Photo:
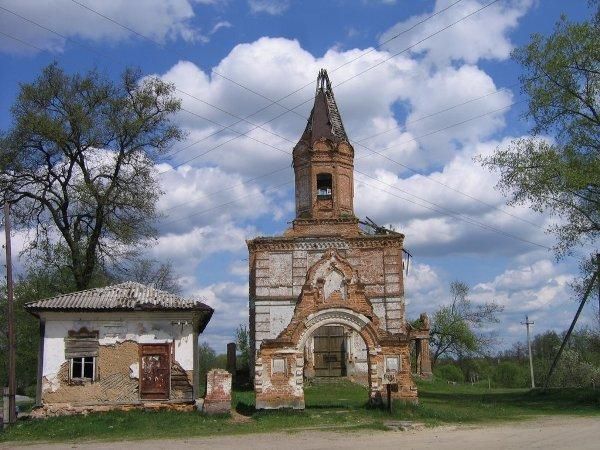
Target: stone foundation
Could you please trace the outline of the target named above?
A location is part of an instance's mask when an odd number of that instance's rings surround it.
[[[193,402],[138,402],[140,403],[122,404],[107,404],[85,405],[74,405],[70,403],[55,403],[38,407],[32,410],[30,417],[36,419],[40,419],[50,417],[73,415],[86,415],[90,413],[106,412],[111,411],[128,411],[135,410],[154,411],[163,410],[189,412],[195,411],[195,407]]]

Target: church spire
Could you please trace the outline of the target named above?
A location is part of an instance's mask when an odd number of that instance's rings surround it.
[[[348,141],[341,117],[335,99],[331,84],[326,69],[321,69],[318,74],[314,105],[308,120],[306,128],[301,138],[311,144],[317,140],[323,138],[328,139],[334,142]]]
[[[303,134],[293,151],[293,161],[296,185],[296,217],[291,233],[298,235],[321,235],[358,234],[358,221],[354,215],[353,206],[353,166],[354,150],[348,139],[326,69],[321,69],[318,73],[314,104]]]

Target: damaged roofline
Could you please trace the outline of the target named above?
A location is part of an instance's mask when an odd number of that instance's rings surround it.
[[[98,312],[183,312],[201,313],[199,318],[198,333],[202,333],[208,324],[214,312],[213,308],[204,304],[189,308],[170,308],[158,307],[150,305],[146,306],[144,305],[133,308],[66,308],[62,307],[58,308],[52,308],[34,307],[26,304],[24,307],[30,314],[41,320],[40,313],[45,312],[87,312],[91,313]]]

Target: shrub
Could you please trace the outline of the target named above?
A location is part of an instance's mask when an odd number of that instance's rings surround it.
[[[457,366],[450,364],[439,366],[434,369],[434,375],[439,378],[449,381],[458,382],[464,382],[464,377],[463,372]]]
[[[526,369],[511,361],[506,361],[499,364],[495,369],[492,376],[493,380],[498,386],[512,388],[523,387],[527,387],[527,374]]]

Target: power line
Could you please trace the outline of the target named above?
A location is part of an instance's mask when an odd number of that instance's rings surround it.
[[[431,207],[416,202],[408,198],[399,196],[395,194],[368,183],[363,180],[362,183],[366,185],[408,202],[441,214],[446,215],[478,227],[489,230],[494,232],[547,250],[551,250],[551,248],[541,244],[529,240],[484,223],[476,220],[471,217],[461,213],[453,212],[453,211],[410,193],[398,187],[382,181],[376,178],[359,171],[355,171],[358,173],[369,178],[370,178],[379,183],[400,191],[432,205],[435,207]]]
[[[253,140],[264,145],[274,148],[274,149],[284,153],[290,155],[291,153],[284,150],[278,148],[270,144],[261,141],[257,139],[250,136],[246,136]],[[439,206],[434,203],[416,196],[415,195],[394,186],[388,184],[389,187],[400,190],[408,195],[411,195],[422,200],[439,207]],[[505,233],[500,230],[495,229],[491,228],[488,229],[491,229],[496,230],[502,233],[526,242],[528,242],[541,247],[548,248],[539,244],[529,241],[523,239],[516,236]],[[446,127],[442,128],[426,135],[430,135],[437,132],[443,131],[453,126],[457,126],[458,124],[462,124],[466,122],[467,121],[461,121],[463,122]],[[373,152],[385,157],[385,158],[390,160],[398,164],[402,164],[380,153],[376,152],[373,151]],[[168,209],[173,209],[182,206],[190,202],[185,202]],[[523,220],[536,226],[538,225],[528,221],[517,216],[513,216],[519,220]],[[380,182],[380,180],[378,180],[368,175],[357,170],[354,170],[358,173],[362,173],[361,174],[374,179]],[[284,169],[285,168],[280,168],[268,174],[264,175],[265,176],[278,172]],[[226,204],[222,206],[225,206],[229,204],[234,203],[238,200],[234,200],[234,201],[226,203]],[[482,115],[466,120],[474,120],[484,115]],[[235,187],[235,185],[221,190],[222,191],[230,189],[234,187]],[[487,228],[490,226],[483,224],[479,222],[479,225],[483,226]],[[509,213],[500,209],[499,209],[502,213],[503,212],[512,216],[513,215]],[[213,195],[221,191],[216,191],[208,195]],[[175,221],[182,220],[189,217],[190,216],[186,216],[185,218],[178,219]],[[191,114],[196,115],[198,114],[188,111]],[[198,116],[206,120],[211,120],[205,118],[201,116]],[[491,113],[494,112],[494,111],[483,114],[486,115]],[[223,145],[226,143],[230,141],[230,140],[223,143],[219,145]],[[259,176],[261,177],[256,177],[255,179],[263,177],[264,176]],[[455,189],[448,186],[445,186],[450,188],[454,190]],[[488,204],[482,201],[481,201],[482,203],[486,204]],[[460,218],[460,216],[456,216],[454,217]],[[492,205],[489,206],[491,206],[497,209],[498,209]],[[214,149],[214,148],[210,150],[209,151],[215,150]],[[392,194],[388,192],[388,194],[392,195],[394,194]],[[173,221],[169,222],[166,223],[172,223]],[[505,107],[501,109],[505,109],[507,107]],[[287,138],[283,138],[285,139],[289,141]],[[412,140],[415,140],[419,138],[416,138]],[[419,205],[424,207],[426,207],[423,205]],[[367,155],[366,155],[362,157],[369,156]],[[479,200],[477,199],[473,197],[474,199]],[[510,107],[511,105],[507,106]],[[442,184],[444,183],[439,182]],[[356,158],[359,159],[361,158]],[[161,172],[164,173],[166,172]],[[388,183],[383,183],[386,184]],[[388,191],[383,191],[386,192]],[[469,194],[464,194],[467,195]]]
[[[233,131],[237,133],[237,135],[213,147],[202,153],[180,163],[171,167],[173,168],[171,169],[179,167],[184,164],[188,163],[213,151],[242,136],[246,136],[262,144],[272,147],[279,151],[279,149],[271,145],[251,137],[247,134],[257,128],[260,128],[267,132],[287,141],[291,142],[290,140],[263,127],[267,123],[274,120],[290,111],[299,114],[293,110],[293,108],[260,125],[256,125],[224,109],[203,100],[176,87],[177,91],[189,96],[194,99],[232,116],[240,119],[239,121],[227,126],[222,129],[208,135],[199,140],[180,149],[174,153],[177,153],[196,144],[229,128]],[[471,195],[463,192],[440,181],[423,174],[408,166],[390,158],[366,146],[360,142],[350,141],[365,148],[373,154],[377,154],[417,174],[421,175],[430,180],[453,191],[479,202],[487,206],[498,210],[514,218],[536,226],[538,225],[505,211],[502,209],[490,204]],[[126,26],[119,23],[113,19],[86,6],[81,4],[74,0],[71,0],[75,3],[128,30],[156,43],[154,40],[135,31]],[[67,40],[71,39],[17,13],[6,8],[0,6],[0,8],[21,18],[61,37]],[[238,132],[231,127],[242,121],[246,121],[255,127],[245,133]],[[182,108],[182,110],[202,119],[218,126],[223,127],[223,125],[218,122],[212,120],[188,110]],[[496,2],[493,1],[444,28],[445,30],[451,26],[489,6]],[[384,62],[389,60],[400,53],[404,52],[434,35],[439,33],[441,30],[438,31],[396,54],[386,59]],[[380,44],[380,46],[396,38],[402,34],[415,28],[416,24],[400,33]],[[472,119],[467,120],[419,137],[427,136],[461,124]],[[444,11],[459,2],[457,1],[446,8],[437,12],[418,23],[422,23],[432,17]],[[337,85],[339,86],[361,74],[360,73],[344,81]],[[363,73],[382,63],[381,62],[374,66],[373,66],[362,72]],[[392,146],[382,150],[384,151],[393,147]],[[416,138],[406,142],[416,141]],[[446,108],[446,110],[453,109],[454,107]],[[19,40],[25,44],[30,45],[23,41]],[[336,70],[344,65],[342,65],[335,69]],[[463,104],[470,102],[471,101],[463,102]],[[438,113],[434,113],[429,116],[437,114]],[[106,55],[101,55],[109,58]],[[161,174],[166,173],[166,172],[161,172]],[[482,97],[488,96],[487,94]],[[32,47],[40,49],[34,46]],[[355,61],[358,57],[354,59]]]
[[[163,47],[162,43],[128,26],[123,24],[112,18],[76,0],[71,0],[72,2],[85,9],[142,38],[148,40],[161,47]],[[462,1],[463,0],[459,0],[423,19],[409,28],[402,31],[375,47],[378,48],[387,43],[410,31],[419,25],[444,12]],[[279,104],[279,100],[274,100],[237,81],[214,70],[211,72],[222,78],[250,92],[267,100],[272,104],[276,104],[283,106]],[[500,0],[494,0],[466,17],[468,17]],[[373,50],[368,50],[353,60],[359,59]],[[348,62],[336,68],[336,70],[349,63]],[[301,87],[299,90],[311,84],[312,82]],[[460,22],[462,18],[453,24]],[[454,24],[449,26],[444,28],[445,30]]]
[[[418,122],[452,110],[457,108],[487,97],[504,91],[508,91],[512,88],[520,84],[520,81],[507,86],[503,87],[474,98],[469,99],[465,101],[445,108],[409,121],[404,122],[404,126]],[[402,125],[395,126],[362,138],[358,138],[354,141],[361,143],[365,141],[397,129],[402,128]]]
[[[540,228],[538,224],[513,214],[505,210],[446,184],[427,175],[422,174],[416,170],[394,159],[389,157],[381,152],[397,147],[397,145],[391,146],[380,151],[376,151],[360,143],[358,144],[374,154],[378,155],[388,160],[417,174],[421,175],[425,178],[464,196],[516,219],[534,226]],[[400,145],[406,144],[452,128],[511,107],[524,101],[519,101],[495,110],[490,111],[450,125],[403,142]],[[223,142],[201,154],[194,157],[188,162],[204,155],[230,142],[240,136],[236,136],[224,142]],[[245,135],[253,140],[283,153],[290,155],[291,153],[253,137]],[[271,133],[278,137],[292,143],[292,141],[285,137],[275,133]],[[355,159],[358,160],[372,155],[364,155]],[[190,114],[196,115],[197,114],[186,110]],[[169,170],[161,172],[161,174],[167,173]],[[235,133],[245,134],[237,131]]]
[[[271,147],[279,151],[289,154],[289,152],[281,151],[283,150],[279,149],[276,147],[251,137],[252,136],[246,136],[258,142]],[[198,115],[190,111],[186,111],[194,115],[196,115],[202,118],[218,125],[221,126],[221,124],[206,118]],[[470,16],[474,14],[484,8],[480,8],[478,11],[474,11],[474,12],[464,17],[463,19]],[[434,205],[436,205],[435,204],[424,199],[420,199]],[[439,130],[434,131],[436,132],[428,133],[431,134],[444,130],[442,129]],[[486,7],[491,5],[491,4],[495,3],[495,1],[486,5]],[[290,140],[281,136],[277,135],[278,136],[289,141]],[[370,149],[373,153],[377,153],[381,155],[381,153],[376,152]],[[359,74],[351,78],[357,78],[355,77],[361,74]],[[396,189],[398,188],[390,185],[392,187]],[[363,145],[364,147],[368,149],[369,148]],[[449,26],[445,28],[445,29],[449,28]],[[437,33],[433,33],[435,34],[439,33],[439,30]],[[418,42],[422,42],[424,40],[422,40]],[[349,80],[350,79],[346,80],[343,83]],[[460,123],[463,123],[467,121],[464,121]],[[446,129],[450,127],[447,127],[443,129]],[[244,133],[242,134],[247,135],[248,134]],[[219,145],[223,145],[225,143],[223,143]],[[459,21],[455,22],[454,23],[454,24],[458,22]],[[473,117],[472,119],[468,119],[470,120],[474,119]],[[397,161],[393,160],[391,160],[395,162]],[[535,243],[533,244],[538,245],[540,244],[535,244]],[[391,57],[387,59],[389,60]],[[275,135],[277,134],[273,133],[271,134],[275,134]],[[365,71],[361,72],[364,73]],[[225,110],[222,111],[226,112]],[[456,126],[456,123],[455,125],[452,126]],[[501,233],[501,230],[497,230],[500,231]],[[451,23],[450,27],[452,25]],[[6,8],[1,8],[4,9]],[[485,113],[488,114],[490,113]],[[479,117],[474,117],[477,118]],[[284,169],[279,169],[282,170]],[[408,194],[411,195],[413,194]],[[76,1],[75,3],[77,3]],[[4,32],[3,34],[5,34]],[[11,37],[10,35],[9,37]],[[17,38],[16,40],[18,40]],[[23,40],[22,42],[24,42]],[[340,84],[342,84],[341,82]],[[239,133],[241,134],[243,133]],[[399,162],[398,164],[400,164]],[[404,192],[406,192],[405,190]],[[485,227],[485,224],[484,225]]]
[[[225,191],[233,189],[240,186],[244,186],[248,183],[261,179],[290,168],[288,165],[284,167],[280,168],[262,175],[257,176],[229,186],[203,195],[205,197],[210,197]],[[190,201],[186,201],[162,210],[165,211],[169,211],[176,208],[187,205],[191,202]]]
[[[261,195],[267,192],[278,189],[283,186],[293,183],[294,181],[290,180],[275,186],[270,187],[263,192],[263,191],[248,194],[237,198],[231,201],[221,204],[215,206],[201,211],[190,214],[189,215],[166,222],[163,222],[162,225],[167,225],[182,221],[196,216],[205,214],[232,204],[234,204],[241,200],[261,194]]]
[[[498,2],[500,0],[493,0],[474,11],[429,35],[415,43],[373,65],[333,86],[338,87],[377,67],[399,55],[410,50],[425,41],[434,36],[435,36],[477,13]],[[287,111],[252,129],[251,131],[268,123],[290,112],[291,112],[305,119],[307,119],[295,110],[314,99],[312,97],[290,108],[261,94],[256,94],[256,92],[250,89],[247,89],[251,92],[274,103],[275,103],[287,110]],[[179,165],[189,162],[188,160]],[[222,76],[218,72],[217,75]],[[75,2],[77,0],[71,0]]]
[[[447,215],[485,229],[534,245],[542,248],[549,249],[549,247],[528,240],[504,231],[476,220],[469,216],[456,212],[430,201],[404,190],[396,186],[384,182],[356,169],[355,172],[372,179],[393,189],[398,190],[415,198],[434,206],[437,210],[396,195],[388,191],[382,191],[391,195],[405,200],[433,211]],[[268,144],[263,143],[283,153],[291,155],[291,153]],[[191,216],[186,216],[166,223],[171,223],[187,219]],[[223,205],[224,206],[237,202],[237,200],[233,200]],[[382,190],[376,187],[374,188]]]
[[[277,104],[287,110],[284,114],[278,115],[269,121],[257,126],[257,128],[284,115],[288,112],[292,112],[306,119],[306,118],[294,111],[298,107],[310,101],[310,99],[290,109],[279,103],[283,99],[302,89],[311,83],[307,84],[278,100],[274,100],[230,78],[214,70],[213,73],[246,90],[271,102],[263,110],[269,107],[273,104]],[[90,7],[75,0],[70,0],[74,3],[87,10],[136,35],[156,44],[162,48],[162,43],[132,28],[127,26],[108,16]],[[484,6],[438,31],[428,36],[389,58],[377,64],[379,65],[397,55],[412,48],[422,42],[480,11],[495,3],[500,0],[494,0]],[[405,33],[414,29],[417,25],[421,24],[447,10],[461,1],[459,0],[427,17],[411,27],[397,34],[375,47],[378,48]],[[220,130],[210,135],[183,148],[176,151],[175,154],[224,130]],[[355,60],[373,51],[369,50],[360,55]],[[238,121],[224,128],[225,129],[230,128],[240,122]],[[257,111],[244,119],[239,119],[242,121],[257,113]],[[343,64],[335,69],[336,70],[346,65]],[[202,99],[196,99],[210,105]],[[374,66],[366,70],[371,70]],[[187,95],[193,96],[187,93],[183,92]],[[185,161],[184,164],[189,161]]]

